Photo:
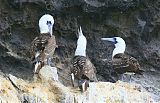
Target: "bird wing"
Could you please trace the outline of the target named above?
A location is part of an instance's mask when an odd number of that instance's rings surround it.
[[[121,73],[130,72],[139,73],[137,74],[142,74],[142,72],[144,71],[140,70],[140,66],[137,60],[138,59],[136,59],[133,57],[129,55],[125,54],[118,54],[116,55],[115,55],[112,62],[113,62],[114,69],[118,72]]]
[[[120,54],[122,53],[115,55],[112,61],[112,66],[113,64],[114,68],[122,68],[130,66],[129,65],[129,58],[124,54]]]
[[[88,79],[89,77],[90,82],[91,81],[97,82],[98,81],[96,77],[96,72],[97,72],[95,67],[92,63],[88,57],[86,60],[86,64],[84,70],[84,77],[85,75]]]
[[[74,68],[70,71],[75,75],[76,78],[81,79],[82,75],[84,74],[84,70],[86,61],[86,57],[82,56],[75,56],[73,59],[72,63],[73,67]]]
[[[48,42],[48,40],[50,37],[50,35],[48,34],[41,34],[41,35],[37,37],[32,41],[31,52],[32,58],[31,56],[32,62],[34,60],[37,53],[39,53],[39,56],[42,55],[45,48]]]
[[[130,56],[129,59],[129,63],[131,70],[132,71],[139,74],[142,74],[143,70],[140,70],[140,66],[138,60],[137,62],[137,58],[136,60],[135,58]]]
[[[56,48],[57,48],[55,36],[53,34],[48,40],[46,45],[44,49],[45,54],[49,55],[51,58],[53,56],[55,49]]]
[[[79,79],[84,79],[92,81],[97,81],[96,74],[96,70],[94,66],[89,59],[83,56],[75,56],[73,62],[72,61],[73,66],[73,70],[70,72],[74,73],[75,77]]]

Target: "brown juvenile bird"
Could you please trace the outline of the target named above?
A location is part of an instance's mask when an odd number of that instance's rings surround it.
[[[86,91],[87,89],[88,86],[89,88],[89,81],[97,81],[96,75],[95,72],[95,68],[88,58],[86,56],[86,49],[87,41],[85,36],[83,35],[81,27],[80,28],[78,31],[78,35],[77,46],[75,53],[75,55],[72,62],[73,66],[73,68],[71,68],[71,76],[73,87],[74,85],[75,79],[79,80],[78,81],[78,85],[82,92]]]
[[[53,62],[52,64],[51,59],[54,53],[56,46],[57,48],[55,37],[56,36],[52,35],[52,30],[54,22],[54,20],[52,16],[48,14],[46,14],[42,16],[39,21],[40,35],[37,37],[32,41],[31,52],[32,57],[31,58],[32,62],[34,65],[34,73],[38,73],[41,68],[46,64],[52,66],[53,66]]]
[[[124,53],[125,51],[126,46],[125,42],[122,38],[118,37],[113,37],[111,38],[101,38],[101,40],[106,40],[112,42],[115,46],[115,47],[112,54],[112,60],[111,64],[116,72],[120,74],[122,74],[128,72],[132,72],[138,74],[142,74],[142,72],[144,71],[140,70],[140,66],[137,60],[133,57]]]

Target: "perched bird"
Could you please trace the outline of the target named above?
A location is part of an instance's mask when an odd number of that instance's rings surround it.
[[[51,61],[51,59],[54,53],[56,46],[57,48],[55,37],[56,36],[52,35],[52,30],[54,23],[54,19],[51,15],[47,14],[43,15],[39,20],[39,23],[40,35],[35,38],[32,42],[31,51],[31,56],[32,56],[31,58],[32,62],[34,65],[34,73],[38,73],[39,70],[46,64],[51,66],[54,64]]]
[[[125,54],[126,44],[124,40],[120,37],[114,37],[110,38],[101,38],[101,40],[106,40],[112,42],[115,46],[115,47],[112,53],[112,59],[111,63],[113,67],[117,73],[122,74],[127,72],[131,72],[139,74],[143,74],[141,73],[144,71],[140,70],[140,66],[137,60],[133,57],[129,55]]]
[[[71,76],[73,87],[74,85],[75,79],[79,80],[78,81],[78,85],[82,92],[86,91],[87,89],[88,86],[89,88],[89,81],[97,81],[96,75],[95,72],[95,68],[88,58],[86,56],[86,49],[87,41],[85,36],[83,35],[81,27],[80,27],[78,31],[78,35],[77,46],[74,57],[72,62],[73,66],[73,68],[71,68]]]

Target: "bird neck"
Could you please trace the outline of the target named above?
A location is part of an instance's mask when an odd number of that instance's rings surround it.
[[[112,60],[113,58],[116,54],[123,53],[125,52],[126,44],[125,46],[125,42],[124,44],[115,44],[115,49],[113,51],[112,56]]]
[[[53,25],[42,25],[40,28],[40,33],[43,34],[49,33],[50,36],[52,36],[52,29]]]
[[[80,35],[77,41],[77,47],[75,52],[75,56],[85,56],[86,58],[86,49],[87,41],[84,35]]]

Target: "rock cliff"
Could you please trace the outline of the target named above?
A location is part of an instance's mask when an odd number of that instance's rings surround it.
[[[73,57],[76,46],[76,35],[78,26],[81,26],[88,41],[87,48],[87,54],[97,71],[97,77],[99,81],[108,82],[106,83],[91,83],[91,86],[98,86],[98,90],[105,90],[100,88],[107,85],[111,85],[111,88],[116,85],[123,85],[127,84],[133,91],[134,85],[121,82],[117,82],[118,78],[113,72],[114,71],[103,64],[102,59],[111,59],[113,47],[106,43],[100,41],[101,36],[102,37],[120,36],[125,39],[127,46],[126,53],[136,58],[139,62],[144,72],[143,76],[137,75],[132,76],[131,81],[140,85],[147,90],[148,94],[146,93],[144,99],[136,99],[137,101],[147,99],[149,94],[156,101],[160,101],[160,86],[159,82],[160,70],[160,33],[159,29],[160,25],[160,1],[158,0],[150,1],[152,0],[0,0],[0,65],[1,77],[0,94],[3,101],[12,101],[14,99],[17,103],[23,101],[20,98],[22,94],[19,89],[26,90],[24,95],[25,98],[31,98],[25,95],[37,95],[32,92],[26,92],[30,88],[36,85],[38,94],[42,88],[50,94],[45,94],[50,96],[55,92],[51,92],[41,83],[37,86],[39,84],[34,84],[34,78],[32,66],[30,62],[30,54],[29,54],[31,42],[39,33],[38,26],[38,20],[43,14],[48,13],[54,16],[55,22],[53,32],[56,37],[58,47],[55,51],[54,59],[53,61],[56,65],[60,83],[54,82],[48,85],[55,85],[51,89],[53,90],[59,85],[67,91],[67,93],[72,93],[69,71],[70,65],[70,61]],[[13,85],[9,78],[9,74],[15,77],[16,81],[23,79],[18,90]],[[113,92],[104,96],[106,100],[112,101],[112,93],[115,93],[116,89],[113,89]],[[38,96],[36,100],[46,102],[48,98]],[[58,93],[63,94],[58,88],[56,92],[62,100],[67,97],[58,94]],[[124,76],[124,82],[128,82],[128,76]],[[50,100],[61,101],[53,96]],[[7,93],[3,98],[2,92]],[[132,101],[135,98],[126,98]],[[125,86],[125,93],[128,93]],[[5,92],[1,89],[5,87]],[[142,93],[135,90],[136,93]],[[3,81],[7,81],[5,85]],[[104,87],[108,90],[109,87]],[[7,94],[12,94],[16,97]],[[31,82],[29,84],[25,81]],[[87,91],[88,93],[92,87]],[[124,93],[123,88],[122,89],[122,93]],[[21,86],[25,84],[25,87]],[[9,86],[7,90],[7,85]],[[107,83],[112,82],[114,83]]]
[[[90,85],[89,89],[85,92],[81,93],[79,89],[71,87],[66,87],[59,82],[60,81],[55,81],[53,80],[52,71],[51,69],[55,69],[48,66],[44,66],[40,71],[40,78],[34,82],[28,82],[14,76],[10,74],[6,77],[5,75],[1,76],[0,77],[1,81],[0,82],[1,85],[0,90],[0,101],[3,103],[8,103],[6,102],[13,103],[11,102],[18,103],[126,103],[134,101],[134,102],[139,103],[150,103],[154,102],[153,99],[149,93],[140,85],[132,83],[132,84],[127,83],[119,81],[115,83],[105,82],[93,82],[88,85]]]

